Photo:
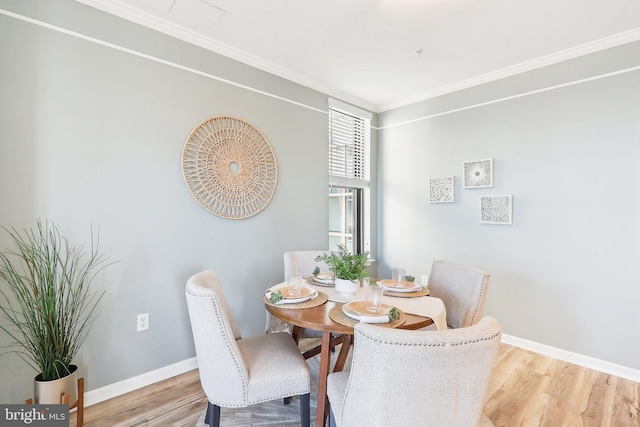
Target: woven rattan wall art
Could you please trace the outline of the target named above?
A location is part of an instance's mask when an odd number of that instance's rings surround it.
[[[277,165],[274,153],[269,143],[262,133],[251,124],[239,118],[228,116],[217,116],[204,121],[193,130],[185,142],[182,155],[182,167],[184,179],[189,190],[198,203],[205,209],[216,216],[229,219],[244,219],[257,214],[267,206],[273,196],[277,181]]]

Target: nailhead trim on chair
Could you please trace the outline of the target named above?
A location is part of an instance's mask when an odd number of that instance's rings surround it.
[[[242,378],[242,390],[244,397],[245,401],[248,401],[247,397],[248,391],[248,384],[245,377],[242,373],[243,370],[238,360],[234,351],[232,351],[232,346],[229,345],[230,341],[225,329],[224,337],[227,347],[233,355],[234,364],[241,374],[240,375]],[[218,299],[216,294],[212,292],[212,295],[196,295],[190,294],[198,298],[202,298],[206,300],[211,300],[212,298],[216,298],[216,304],[212,304],[213,306],[214,312],[220,324],[224,324],[224,319],[221,314],[219,310],[222,306],[221,302]],[[236,405],[220,404],[216,402],[211,401],[211,403],[217,405],[227,407],[237,407],[241,408],[246,406],[244,405]],[[234,339],[235,342],[235,336]]]
[[[370,340],[384,344],[401,346],[416,347],[437,347],[456,346],[460,346],[494,339],[496,336],[500,335],[501,331],[499,331],[493,335],[475,339],[471,340],[467,340],[459,342],[441,343],[436,344],[428,343],[400,343],[392,341],[381,340],[377,338],[373,338],[369,335],[366,334],[361,331],[357,331],[355,332]],[[430,333],[429,331],[424,333]]]
[[[480,319],[476,320],[476,316],[478,315],[479,307],[481,302],[484,298],[484,294],[486,293],[487,289],[488,286],[486,286],[485,281],[486,278],[491,277],[487,274],[484,274],[482,284],[480,292],[480,297],[476,300],[476,304],[471,317],[471,321],[470,325],[474,325]]]

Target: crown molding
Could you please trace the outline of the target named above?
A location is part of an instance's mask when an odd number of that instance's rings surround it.
[[[136,8],[111,0],[75,0],[81,3],[195,45],[296,83],[354,104],[374,112],[378,113],[420,102],[433,98],[516,75],[603,50],[640,40],[640,28],[634,29],[528,61],[428,91],[420,93],[396,102],[385,104],[379,104],[355,96],[318,81],[245,52],[223,43],[218,42],[198,33],[166,20],[156,17]]]
[[[365,109],[374,110],[375,104],[307,77],[301,74],[275,64],[223,43],[216,41],[201,34],[166,20],[159,18],[139,9],[111,0],[76,0],[78,2],[154,30],[245,64],[293,82],[360,106]]]
[[[631,30],[558,52],[508,67],[449,85],[415,95],[398,102],[378,106],[377,112],[382,112],[405,106],[454,92],[480,85],[516,75],[586,55],[632,42],[640,40],[640,28],[636,28]]]

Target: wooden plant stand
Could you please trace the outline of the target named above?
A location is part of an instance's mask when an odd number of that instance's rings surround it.
[[[74,404],[70,404],[69,400],[69,396],[65,394],[62,395],[60,403],[68,405],[70,410],[76,408],[77,408],[76,421],[76,427],[83,427],[84,409],[84,378],[78,378],[78,400]],[[33,399],[27,399],[24,404],[34,404]]]

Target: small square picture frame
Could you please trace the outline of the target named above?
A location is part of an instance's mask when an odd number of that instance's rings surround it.
[[[463,167],[463,186],[465,189],[480,188],[489,188],[493,187],[494,163],[492,158],[488,159],[464,162]]]
[[[455,203],[455,180],[453,176],[448,177],[430,178],[429,183],[429,197],[430,203]]]
[[[480,198],[480,223],[485,224],[511,225],[513,221],[513,200],[512,195],[482,195]]]

